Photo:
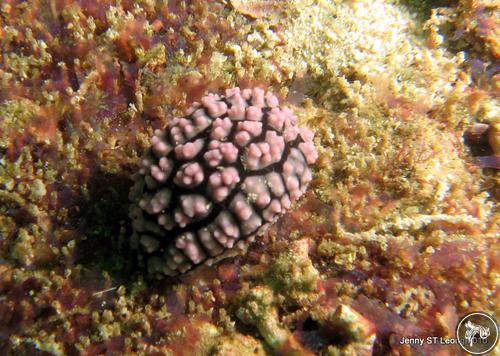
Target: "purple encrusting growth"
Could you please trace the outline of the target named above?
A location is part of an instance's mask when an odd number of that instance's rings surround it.
[[[174,118],[170,127],[165,131],[156,130],[151,142],[151,147],[142,160],[130,196],[133,203],[129,214],[133,220],[134,240],[146,260],[149,274],[173,276],[186,272],[202,263],[211,261],[228,249],[244,246],[247,241],[251,241],[303,194],[312,178],[308,165],[316,161],[317,153],[313,143],[313,134],[309,129],[297,127],[297,119],[291,110],[280,106],[276,96],[259,88],[241,90],[235,88],[226,90],[225,96],[210,94],[202,98],[201,103],[195,103],[184,118]]]

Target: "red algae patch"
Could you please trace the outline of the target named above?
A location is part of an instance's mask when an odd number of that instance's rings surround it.
[[[230,0],[231,4],[237,12],[238,12],[256,19],[261,18],[268,17],[272,15],[273,13],[277,13],[284,4],[282,0],[252,0],[248,1],[242,0]]]

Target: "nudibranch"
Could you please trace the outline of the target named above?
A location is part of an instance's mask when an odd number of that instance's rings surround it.
[[[201,264],[216,260],[228,250],[238,247],[244,247],[247,242],[251,242],[282,214],[304,193],[312,177],[309,166],[315,162],[318,156],[310,129],[298,126],[296,117],[291,109],[281,106],[277,97],[272,93],[259,88],[247,89],[234,88],[226,90],[225,95],[208,94],[190,108],[185,117],[174,118],[166,130],[156,130],[151,140],[151,146],[140,162],[140,169],[134,176],[135,183],[130,192],[131,205],[130,215],[134,232],[132,240],[151,277],[174,276],[191,270]]]

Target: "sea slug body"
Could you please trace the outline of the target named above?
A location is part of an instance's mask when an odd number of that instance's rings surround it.
[[[130,192],[131,205],[130,216],[133,222],[133,244],[139,251],[139,256],[145,260],[149,274],[156,277],[173,276],[186,272],[205,262],[212,261],[229,249],[242,246],[264,230],[296,200],[304,193],[312,177],[309,165],[316,161],[317,155],[311,130],[297,126],[297,119],[292,110],[280,106],[276,96],[259,88],[247,89],[234,88],[226,90],[224,97],[210,93],[189,109],[186,117],[173,119],[171,125],[165,131],[157,130],[151,140],[151,147],[140,162],[139,172],[133,176],[135,183]]]

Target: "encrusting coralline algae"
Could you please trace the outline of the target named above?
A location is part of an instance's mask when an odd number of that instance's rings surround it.
[[[173,276],[188,271],[205,261],[209,262],[227,250],[237,246],[243,248],[246,241],[251,241],[303,194],[312,178],[308,164],[314,163],[318,156],[312,140],[314,135],[310,129],[297,127],[297,118],[290,109],[280,106],[277,96],[260,88],[246,89],[235,88],[226,90],[225,96],[210,94],[204,97],[189,109],[186,117],[173,119],[171,126],[165,131],[157,130],[151,141],[152,146],[143,159],[130,194],[133,203],[130,212],[135,232],[132,240],[146,257],[149,274]]]

